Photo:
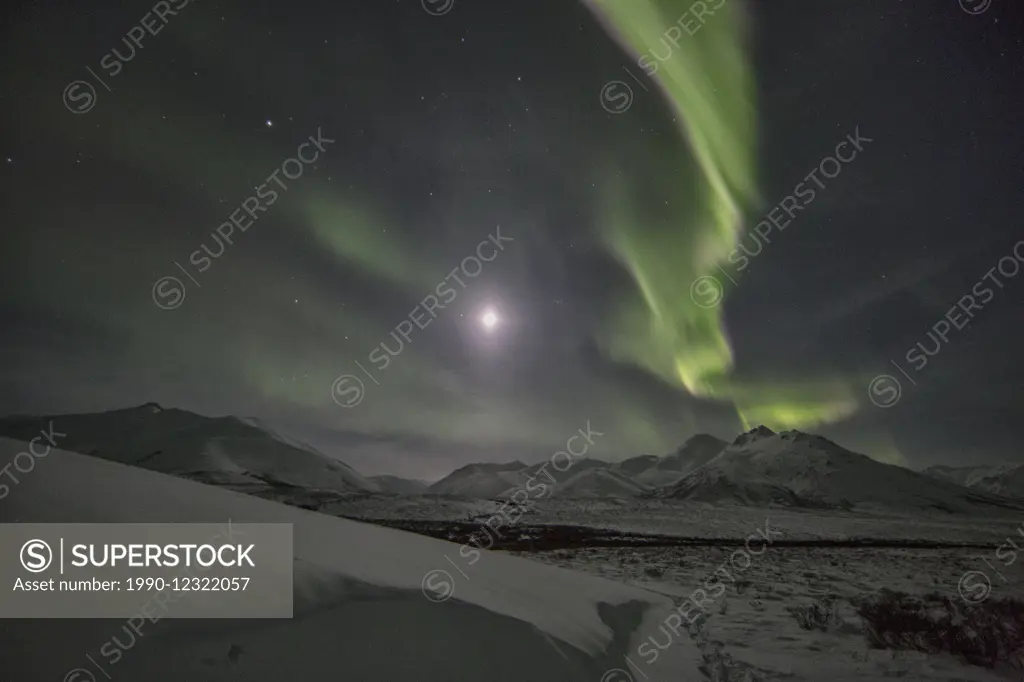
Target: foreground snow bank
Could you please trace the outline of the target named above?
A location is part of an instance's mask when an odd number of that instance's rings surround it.
[[[156,473],[54,449],[0,499],[0,519],[4,522],[275,522],[294,523],[295,618],[291,620],[160,620],[133,631],[120,621],[3,620],[0,667],[10,679],[49,679],[82,682],[106,678],[155,682],[242,680],[249,682],[332,679],[356,682],[584,681],[598,682],[608,669],[629,667],[623,658],[662,624],[673,606],[668,599],[643,590],[509,556],[484,552],[472,567],[451,543],[314,513]],[[646,675],[698,680],[699,652],[685,639],[663,653],[656,666],[644,666]],[[441,603],[427,599],[421,590],[425,575],[445,570],[454,577],[454,597]],[[7,465],[27,444],[0,438],[0,467]]]

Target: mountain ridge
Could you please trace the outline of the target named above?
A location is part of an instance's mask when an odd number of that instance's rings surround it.
[[[9,417],[0,419],[0,435],[26,440],[52,424],[61,435],[57,440],[57,446],[108,460],[191,479],[242,489],[265,486],[276,486],[328,490],[341,493],[377,492],[379,488],[345,463],[295,439],[284,436],[258,419],[229,416],[209,417],[176,408],[166,408],[151,402],[137,406],[96,413]]]
[[[920,472],[879,461],[847,449],[822,436],[793,430],[776,433],[763,425],[751,429],[728,442],[708,434],[695,434],[673,451],[662,455],[643,454],[613,462],[584,457],[556,467],[554,462],[479,462],[462,465],[432,484],[389,475],[364,477],[343,462],[299,440],[280,433],[263,419],[228,416],[208,417],[151,402],[137,406],[104,412],[50,416],[14,416],[0,419],[0,435],[27,440],[52,424],[59,433],[58,446],[105,459],[276,499],[287,498],[312,509],[331,495],[373,494],[442,496],[503,501],[530,485],[531,497],[598,498],[660,498],[718,504],[853,509],[941,510],[952,514],[995,508],[1024,509],[1024,466],[1002,465],[990,467],[932,467]]]

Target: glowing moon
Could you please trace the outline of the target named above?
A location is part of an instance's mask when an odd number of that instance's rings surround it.
[[[480,321],[484,328],[490,330],[495,328],[499,321],[497,314],[492,310],[486,310],[481,316]]]

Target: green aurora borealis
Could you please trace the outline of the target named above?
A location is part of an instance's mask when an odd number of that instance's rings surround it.
[[[776,0],[585,0],[488,3],[459,0],[441,17],[412,0],[325,6],[305,0],[259,6],[228,0],[217,5],[196,3],[143,43],[86,114],[70,112],[61,96],[70,82],[107,74],[99,64],[139,17],[123,3],[98,3],[80,17],[57,5],[15,3],[5,46],[10,65],[0,76],[10,101],[0,157],[4,186],[0,302],[0,413],[77,414],[156,402],[205,414],[254,416],[330,450],[359,470],[433,478],[471,461],[539,460],[588,421],[605,435],[593,456],[610,459],[670,452],[697,432],[728,439],[749,426],[807,429],[888,461],[959,461],[991,432],[990,458],[1018,450],[1019,342],[1019,284],[1009,285],[947,346],[894,410],[872,406],[868,383],[903,357],[1019,236],[1020,152],[1015,140],[1020,48],[1006,2],[977,17],[950,3],[800,3],[799,11]],[[877,140],[761,251],[755,231],[784,197],[856,126]],[[250,228],[220,245],[215,232],[308,137],[321,131],[332,143]],[[513,242],[434,317],[399,346],[396,329],[498,226]],[[174,311],[154,305],[153,284],[170,275],[184,281],[188,298]],[[333,400],[332,382],[344,374],[362,377],[367,399],[348,409]],[[634,89],[632,105],[618,115],[603,107],[602,86],[617,80]],[[482,332],[479,317],[492,306],[503,316],[496,334]],[[383,346],[402,349],[382,372],[369,357]],[[732,268],[737,248],[749,257],[750,268]],[[211,267],[197,272],[191,256],[202,251]]]
[[[776,429],[812,426],[849,415],[857,406],[844,381],[744,381],[732,378],[733,357],[723,315],[723,300],[709,306],[699,305],[690,293],[696,280],[726,289],[732,286],[717,267],[736,246],[745,215],[756,206],[756,110],[754,76],[747,56],[744,11],[740,2],[695,3],[690,0],[591,0],[591,5],[628,52],[640,56],[641,63],[658,65],[652,76],[675,115],[679,134],[692,153],[685,173],[669,179],[634,173],[609,173],[603,184],[602,229],[607,247],[631,274],[639,294],[622,300],[602,336],[604,349],[615,359],[634,363],[696,396],[732,402],[745,426],[762,423]],[[651,217],[646,202],[671,199],[682,191],[677,183],[689,183],[691,201],[665,221]]]

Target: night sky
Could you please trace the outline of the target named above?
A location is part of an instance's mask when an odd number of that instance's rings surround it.
[[[4,7],[0,206],[0,413],[91,412],[155,402],[207,414],[255,416],[332,452],[362,472],[435,478],[466,462],[544,459],[587,423],[604,435],[591,455],[608,459],[666,453],[697,432],[729,438],[757,424],[817,432],[879,459],[914,466],[1023,460],[1024,156],[1020,119],[1024,97],[1024,7],[1012,0],[723,1],[661,0],[341,0],[45,3],[16,0]]]

